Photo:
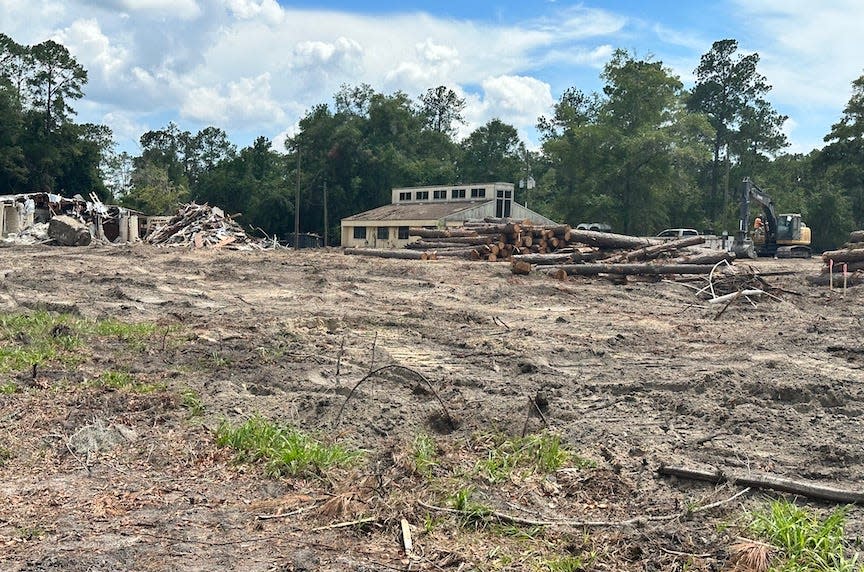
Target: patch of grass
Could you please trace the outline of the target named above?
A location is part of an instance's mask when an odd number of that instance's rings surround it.
[[[156,332],[157,328],[155,324],[143,322],[139,323],[128,323],[122,322],[112,319],[108,319],[90,323],[87,328],[88,332],[100,337],[104,337],[115,338],[123,341],[129,343],[139,342],[149,338]]]
[[[129,371],[104,371],[97,380],[97,385],[103,387],[117,390],[121,390],[125,389],[137,393],[145,394],[159,391],[163,391],[168,387],[163,383],[145,383],[138,381]]]
[[[492,514],[492,510],[487,506],[472,500],[474,489],[472,486],[467,486],[456,491],[450,498],[450,502],[453,508],[461,512],[460,519],[460,526],[463,528],[471,528],[478,529],[485,528],[488,524],[488,517]]]
[[[226,422],[221,423],[216,433],[216,441],[218,445],[232,448],[236,453],[235,459],[239,462],[255,463],[263,461],[266,474],[273,477],[288,475],[292,476],[319,473],[334,466],[351,464],[360,457],[360,452],[352,451],[335,444],[329,445],[322,443],[293,427],[277,424],[258,416],[254,416],[240,426],[233,426]]]
[[[566,466],[585,468],[597,466],[594,462],[574,454],[563,446],[559,436],[548,432],[518,438],[499,436],[494,438],[492,447],[488,450],[487,457],[476,464],[475,471],[490,482],[495,483],[507,480],[515,471],[520,470],[526,474],[548,474]]]
[[[16,529],[16,535],[21,539],[26,541],[37,540],[46,536],[47,532],[44,528],[36,526],[23,526]]]
[[[217,350],[213,350],[205,362],[211,367],[216,368],[221,368],[226,367],[231,365],[231,360],[226,356]]]
[[[566,556],[547,561],[541,569],[550,572],[581,572],[589,569],[596,561],[597,556],[594,552],[587,554],[583,554],[576,556]]]
[[[142,347],[156,329],[156,325],[146,323],[128,324],[113,320],[91,321],[67,314],[57,314],[42,310],[19,314],[0,314],[0,373],[26,370],[34,365],[55,362],[70,366],[77,365],[86,359],[81,350],[94,338],[116,337],[134,346]]]
[[[417,435],[412,443],[411,453],[411,457],[414,469],[417,473],[423,476],[427,476],[431,475],[433,469],[437,464],[437,445],[433,438],[427,434],[423,433]]]
[[[186,388],[181,391],[182,406],[188,410],[190,417],[197,417],[203,415],[204,409],[204,404],[199,394],[190,388]]]
[[[847,508],[840,508],[831,513],[826,519],[822,520],[815,513],[784,500],[773,501],[766,509],[756,511],[751,514],[748,526],[749,531],[771,544],[777,547],[781,562],[774,563],[770,569],[779,572],[803,572],[807,571],[828,572],[861,572],[864,567],[857,564],[857,556],[846,557],[844,530]]]
[[[7,382],[0,385],[0,394],[4,395],[8,395],[16,393],[19,389],[18,385],[13,382]]]

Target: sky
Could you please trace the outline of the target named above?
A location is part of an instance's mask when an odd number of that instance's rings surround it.
[[[427,90],[444,84],[466,99],[465,120],[457,136],[462,137],[495,117],[516,127],[531,149],[539,145],[534,127],[539,116],[548,115],[564,90],[572,86],[589,93],[602,90],[601,70],[616,49],[623,48],[635,56],[660,61],[690,89],[694,70],[715,40],[737,39],[740,54],[759,53],[759,71],[773,87],[767,98],[780,113],[790,116],[784,127],[791,144],[787,152],[806,153],[823,145],[823,138],[840,118],[852,93],[850,84],[864,73],[864,3],[859,0],[686,0],[621,0],[570,2],[562,0],[463,1],[233,0],[0,0],[0,30],[20,44],[32,45],[50,39],[62,43],[89,72],[84,99],[73,103],[79,121],[111,126],[119,149],[138,155],[140,135],[173,122],[193,133],[211,125],[224,129],[241,149],[263,134],[281,151],[284,139],[295,134],[299,120],[316,104],[329,103],[341,86],[367,84],[387,95],[400,89],[415,100]]]

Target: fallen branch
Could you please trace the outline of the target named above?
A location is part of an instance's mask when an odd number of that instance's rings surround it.
[[[582,528],[610,528],[640,525],[650,522],[656,522],[673,520],[679,518],[685,518],[691,515],[713,509],[728,503],[749,492],[751,488],[745,488],[728,498],[706,505],[675,514],[650,516],[641,516],[619,521],[600,521],[568,520],[564,519],[543,521],[524,518],[496,511],[490,511],[481,517],[494,519],[503,523],[516,524],[528,526],[566,526]],[[419,505],[430,510],[465,516],[470,515],[474,517],[478,516],[476,512],[460,510],[432,505],[418,500]]]
[[[728,475],[720,471],[714,472],[693,469],[677,466],[670,466],[662,465],[658,470],[659,474],[667,476],[704,481],[716,484],[727,483],[759,489],[768,489],[780,492],[786,492],[810,498],[842,503],[864,504],[864,492],[859,492],[839,489],[768,475],[752,475],[742,476]]]
[[[320,531],[324,530],[340,528],[344,528],[361,524],[377,521],[379,519],[376,517],[366,517],[357,520],[337,523],[329,525],[309,529],[310,532]]]

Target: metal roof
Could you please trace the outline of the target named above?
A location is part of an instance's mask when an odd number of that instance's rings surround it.
[[[391,221],[414,220],[425,220],[436,221],[463,211],[470,210],[477,206],[494,201],[459,201],[458,202],[389,204],[367,211],[356,214],[342,219],[342,221]]]

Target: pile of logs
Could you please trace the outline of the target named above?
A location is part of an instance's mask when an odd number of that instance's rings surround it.
[[[182,246],[192,249],[209,248],[213,249],[254,250],[265,248],[260,241],[250,238],[239,224],[217,207],[192,203],[180,207],[176,215],[164,225],[156,227],[143,240],[156,246]]]
[[[822,254],[823,264],[821,275],[814,277],[808,277],[808,281],[813,284],[830,285],[842,287],[845,285],[849,286],[864,283],[864,229],[851,232],[847,243],[837,250],[826,251]]]
[[[437,229],[409,228],[409,235],[419,239],[408,244],[405,249],[383,249],[347,248],[344,253],[351,254],[405,259],[432,260],[450,257],[489,261],[509,261],[514,274],[526,274],[535,269],[562,278],[572,275],[586,275],[609,274],[618,275],[706,274],[720,261],[734,259],[734,254],[723,251],[691,248],[706,242],[703,236],[695,236],[669,241],[602,232],[572,229],[569,225],[535,225],[528,221],[514,221],[510,219],[487,218],[482,220],[467,221],[460,227]]]

